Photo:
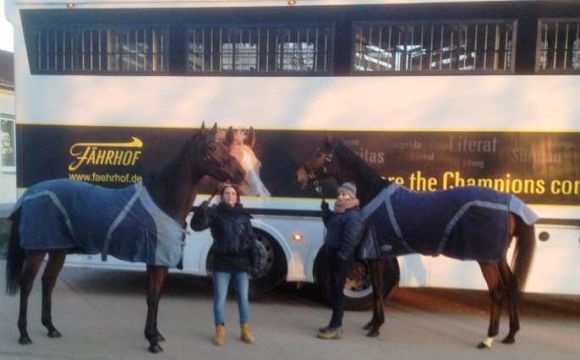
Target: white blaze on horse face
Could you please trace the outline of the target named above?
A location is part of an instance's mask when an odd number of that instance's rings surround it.
[[[256,156],[252,148],[245,143],[248,137],[248,132],[241,129],[235,129],[233,135],[232,142],[229,146],[231,155],[235,157],[242,166],[246,173],[246,176],[240,185],[241,192],[245,195],[258,196],[269,196],[271,195],[261,180],[260,175],[261,162]]]
[[[246,172],[246,176],[243,181],[244,188],[248,191],[243,193],[247,195],[264,196],[270,196],[270,193],[261,180],[259,175],[261,166],[261,162],[257,158],[253,150],[248,145],[242,145],[238,147],[241,151],[241,156],[238,160]]]

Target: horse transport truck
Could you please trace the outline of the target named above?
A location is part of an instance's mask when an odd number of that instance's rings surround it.
[[[98,0],[5,0],[5,14],[14,27],[16,102],[15,135],[7,138],[16,149],[18,193],[42,180],[65,177],[111,187],[122,187],[141,180],[144,173],[172,159],[194,128],[218,122],[225,140],[247,171],[242,201],[253,214],[253,223],[266,255],[256,285],[269,289],[282,282],[323,282],[321,252],[325,232],[319,214],[320,198],[313,189],[299,189],[294,171],[327,133],[340,139],[382,175],[415,191],[430,191],[468,185],[486,186],[518,195],[539,215],[536,253],[525,292],[579,295],[580,231],[580,1],[377,0],[292,0],[240,1],[204,0],[164,1],[128,0],[117,2]],[[475,262],[466,267],[457,260],[413,255],[399,257],[400,286],[486,289]],[[189,233],[185,240],[182,273],[206,276],[212,243],[210,233]],[[356,264],[344,290],[351,308],[364,307],[372,301],[368,270],[363,262]],[[143,270],[145,266],[96,255],[69,256],[68,266]],[[216,186],[209,181],[196,200],[196,204],[208,198]],[[325,196],[332,199],[336,184],[325,183]]]

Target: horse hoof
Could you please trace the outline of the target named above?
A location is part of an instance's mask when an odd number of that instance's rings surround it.
[[[154,353],[158,353],[163,351],[163,348],[158,344],[151,344],[149,348],[149,352]]]
[[[368,322],[367,324],[363,326],[363,330],[366,330],[367,331],[372,329],[373,325],[373,321]]]
[[[491,346],[490,346],[483,342],[480,342],[477,346],[478,349],[491,349]]]
[[[380,333],[378,330],[373,330],[369,331],[366,335],[368,337],[378,337]]]
[[[58,338],[62,337],[62,335],[58,330],[54,329],[52,330],[50,330],[47,335],[48,335],[49,338]]]
[[[511,344],[515,343],[515,337],[509,335],[501,341],[503,342],[501,343],[506,344]]]
[[[32,342],[29,336],[21,336],[18,341],[19,344],[22,345],[27,345],[32,344]]]

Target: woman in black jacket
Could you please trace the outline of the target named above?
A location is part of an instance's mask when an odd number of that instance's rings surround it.
[[[362,212],[359,207],[359,201],[356,195],[356,187],[353,183],[347,182],[337,188],[337,199],[335,203],[334,212],[330,211],[328,203],[323,201],[321,205],[323,221],[327,229],[325,243],[328,253],[332,310],[332,316],[328,326],[319,329],[318,338],[325,339],[340,339],[342,335],[342,322],[344,311],[344,288],[347,276],[354,261],[354,250],[361,239],[364,225]]]
[[[215,326],[215,336],[213,340],[216,345],[223,345],[225,341],[225,317],[224,310],[230,279],[232,279],[235,290],[238,306],[242,340],[247,343],[254,343],[255,339],[248,324],[249,316],[249,303],[248,299],[249,279],[248,273],[254,266],[253,251],[255,239],[250,220],[252,216],[242,207],[237,190],[232,185],[225,185],[220,192],[222,201],[217,205],[210,207],[207,201],[201,204],[195,212],[190,224],[192,229],[196,231],[201,231],[209,227],[214,241],[213,248],[213,262],[211,266],[214,289],[213,303]]]

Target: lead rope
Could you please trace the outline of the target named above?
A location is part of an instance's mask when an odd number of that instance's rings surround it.
[[[217,186],[213,193],[210,196],[207,201],[208,201],[208,204],[211,203],[212,200],[218,192],[219,190],[219,186]],[[186,230],[186,234],[190,234],[189,230]]]
[[[314,189],[320,196],[322,200],[325,200],[324,194],[323,194],[321,185],[320,184],[316,176],[312,173],[310,175],[311,180],[311,184],[314,188]]]
[[[308,175],[310,182],[313,186],[315,190],[320,196],[322,201],[325,201],[325,199],[318,177],[315,172],[311,170]],[[321,168],[321,174],[328,174],[328,167],[334,158],[334,153],[336,149],[335,147],[331,153],[326,156],[323,164]],[[323,231],[324,241],[326,238],[327,230],[325,226]]]
[[[214,191],[210,196],[207,201],[209,202],[207,203],[211,203],[212,200],[219,191],[220,186],[216,186],[215,190]]]
[[[313,170],[310,170],[308,176],[309,181],[312,186],[313,186],[315,190],[320,196],[322,200],[325,200],[322,190],[322,188],[318,179],[318,177]],[[333,161],[334,155],[334,149],[333,152],[326,156],[324,162],[324,163],[321,168],[321,173],[323,174],[327,174],[328,172],[327,166]]]
[[[310,172],[308,176],[311,184],[314,188],[314,189],[320,196],[322,201],[326,201],[324,195],[322,191],[322,188],[319,181],[318,182],[318,177],[315,175],[313,171],[310,171]],[[323,228],[323,242],[326,238],[327,230],[325,226]]]

